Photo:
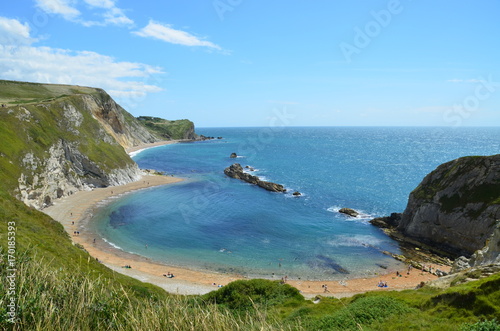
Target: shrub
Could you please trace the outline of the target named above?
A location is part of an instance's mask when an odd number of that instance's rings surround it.
[[[481,321],[474,324],[465,324],[461,329],[461,331],[500,331],[500,324],[494,319],[492,320],[486,321]]]
[[[231,283],[216,291],[210,292],[202,297],[206,302],[224,305],[232,309],[241,310],[250,308],[255,305],[262,305],[271,306],[293,302],[301,302],[305,300],[297,289],[287,284],[280,284],[279,281],[274,281],[259,279],[253,279],[251,280],[239,280]]]

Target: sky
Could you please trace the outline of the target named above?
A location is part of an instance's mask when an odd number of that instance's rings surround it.
[[[313,1],[213,0],[140,0],[17,0],[0,2],[0,79],[49,83],[71,84],[103,88],[121,105],[134,116],[155,116],[173,120],[188,118],[198,127],[304,126],[499,126],[500,120],[500,0],[471,1],[391,0],[386,1],[320,0]]]

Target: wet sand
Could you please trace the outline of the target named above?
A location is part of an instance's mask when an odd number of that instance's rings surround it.
[[[93,233],[88,232],[86,224],[92,221],[92,214],[101,204],[114,197],[130,192],[162,185],[177,183],[184,179],[174,177],[145,175],[138,181],[125,185],[78,192],[71,196],[55,201],[54,205],[43,210],[47,214],[62,224],[74,242],[80,244],[94,257],[113,270],[140,280],[154,284],[163,288],[168,292],[182,294],[203,294],[217,289],[218,285],[225,285],[235,280],[246,278],[240,275],[191,270],[157,263],[145,257],[125,252],[110,245]],[[388,291],[393,290],[411,289],[423,282],[438,278],[427,272],[413,269],[408,276],[406,269],[401,269],[402,277],[396,277],[395,273],[374,277],[329,281],[286,280],[287,283],[297,288],[308,298],[318,295],[343,297],[374,290]],[[140,146],[127,152],[131,153],[143,149],[175,142],[168,141]],[[381,288],[377,286],[380,280],[388,283],[388,288]],[[174,279],[162,276],[170,272],[175,275]],[[276,275],[274,279],[280,280],[287,275]],[[448,267],[432,265],[433,268],[437,267],[448,271]],[[130,264],[132,268],[122,268]],[[74,232],[79,231],[79,236]]]

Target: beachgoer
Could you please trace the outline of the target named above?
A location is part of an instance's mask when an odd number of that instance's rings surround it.
[[[324,293],[325,293],[329,292],[328,287],[325,283],[324,288]]]
[[[94,237],[93,241],[94,245],[96,243],[96,239]]]

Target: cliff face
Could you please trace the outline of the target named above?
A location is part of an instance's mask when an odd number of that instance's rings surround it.
[[[75,86],[53,85],[0,81],[0,141],[0,184],[28,205],[40,209],[49,204],[55,199],[69,195],[79,190],[87,190],[92,188],[123,184],[136,180],[140,177],[140,171],[125,151],[127,147],[160,140],[151,133],[132,116],[115,103],[103,90]]]
[[[126,149],[135,146],[146,143],[152,143],[161,140],[158,136],[148,130],[130,114],[120,106],[103,90],[95,89],[98,93],[90,95],[81,95],[84,106],[100,123],[105,130],[109,134],[121,145]]]
[[[403,214],[397,230],[406,236],[410,237],[457,255],[464,255],[469,256],[484,247],[496,228],[496,223],[500,216],[500,155],[485,157],[465,157],[443,164],[426,176],[419,186],[410,194],[408,204]],[[500,254],[491,250],[488,254]]]

